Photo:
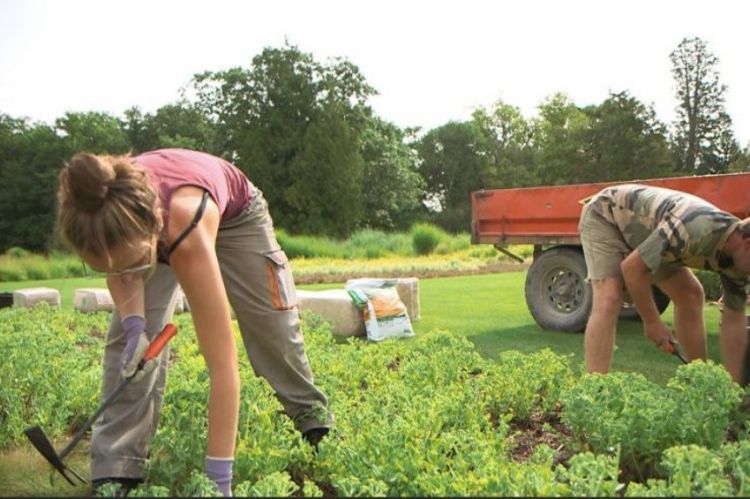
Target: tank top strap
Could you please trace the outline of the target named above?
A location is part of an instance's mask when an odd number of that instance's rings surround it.
[[[201,202],[191,223],[168,248],[165,256],[167,261],[173,252],[177,247],[190,233],[199,223],[204,213],[209,193],[204,190]]]

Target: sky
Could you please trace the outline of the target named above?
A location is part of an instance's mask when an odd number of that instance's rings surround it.
[[[417,126],[430,129],[453,120],[466,120],[478,106],[490,106],[499,100],[519,108],[526,117],[536,116],[538,106],[553,93],[564,92],[578,105],[600,104],[612,92],[626,91],[654,109],[663,123],[673,122],[677,103],[669,56],[683,38],[701,37],[719,60],[720,81],[727,85],[726,108],[734,122],[735,134],[742,145],[750,144],[750,36],[748,30],[750,3],[743,0],[597,0],[397,0],[258,0],[0,0],[0,113],[51,123],[66,112],[102,111],[118,116],[133,105],[148,113],[179,99],[179,90],[197,73],[250,65],[252,58],[266,47],[281,47],[287,41],[321,62],[340,56],[355,64],[378,93],[370,102],[377,115],[402,127]]]

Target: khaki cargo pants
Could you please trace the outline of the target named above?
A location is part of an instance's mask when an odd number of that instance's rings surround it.
[[[295,287],[287,258],[275,239],[272,223],[262,192],[255,187],[251,203],[240,215],[220,226],[216,247],[226,291],[238,322],[245,348],[254,372],[268,380],[288,415],[301,432],[318,427],[331,427],[331,414],[321,415],[320,406],[327,407],[327,397],[313,384],[313,376],[306,356],[301,332]],[[166,384],[168,347],[162,353],[159,366],[142,380],[130,383],[112,405],[105,410],[94,425],[91,447],[91,480],[110,477],[143,478],[149,443],[156,429]],[[172,318],[177,294],[176,277],[169,266],[160,263],[155,273],[147,282],[145,290],[147,333],[153,339]],[[104,357],[104,374],[102,397],[106,397],[120,381],[120,359],[125,340],[118,314],[114,312],[108,334]]]

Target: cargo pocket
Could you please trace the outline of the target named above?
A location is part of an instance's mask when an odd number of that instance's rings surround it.
[[[271,295],[271,302],[274,308],[278,310],[289,310],[297,307],[297,297],[290,265],[287,256],[283,250],[275,250],[265,254],[268,282]]]

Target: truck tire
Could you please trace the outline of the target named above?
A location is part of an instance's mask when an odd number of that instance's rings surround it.
[[[624,303],[619,316],[620,319],[633,320],[640,320],[640,316],[637,311],[634,305],[630,300],[626,292],[625,294]],[[665,294],[656,286],[652,286],[655,304],[660,315],[666,310],[670,303],[670,298]]]
[[[580,332],[584,330],[592,307],[592,291],[590,283],[586,281],[587,271],[582,249],[573,247],[557,247],[545,251],[534,260],[527,274],[525,286],[525,297],[528,308],[535,321],[543,328],[548,330]]]

